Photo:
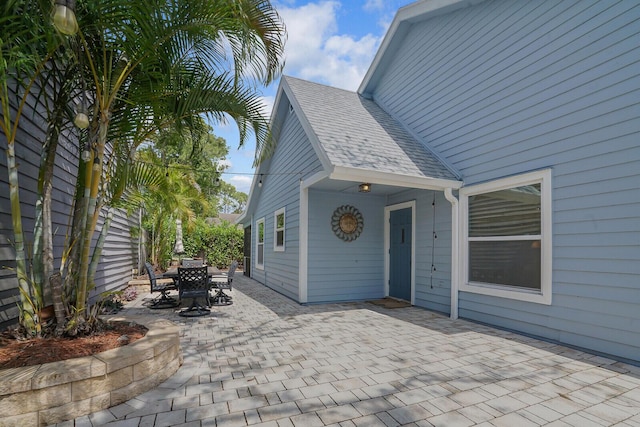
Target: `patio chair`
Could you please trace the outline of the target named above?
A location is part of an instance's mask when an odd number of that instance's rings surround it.
[[[183,259],[181,262],[181,266],[187,268],[197,267],[201,267],[204,265],[204,261],[201,259]]]
[[[212,305],[228,305],[232,303],[232,297],[224,292],[224,290],[232,290],[232,284],[235,271],[238,265],[238,261],[233,261],[227,273],[225,274],[212,276],[211,279],[212,287],[218,289],[212,298]]]
[[[207,266],[188,268],[178,266],[178,278],[180,298],[191,298],[191,303],[189,307],[180,311],[179,316],[190,317],[201,316],[211,313],[207,307],[209,304],[209,290],[210,286],[208,277]],[[200,302],[200,298],[204,300],[204,304]]]
[[[176,289],[176,287],[172,279],[158,279],[155,275],[152,265],[148,262],[145,263],[145,268],[149,277],[151,294],[156,292],[160,292],[160,296],[152,300],[148,308],[156,309],[171,308],[175,307],[179,304],[176,299],[168,295],[169,290]]]

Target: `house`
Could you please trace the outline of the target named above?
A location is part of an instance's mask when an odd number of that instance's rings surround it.
[[[639,363],[640,355],[640,3],[631,1],[423,0],[400,9],[356,93],[288,77],[282,78],[271,119],[277,144],[274,154],[257,169],[245,212],[239,220],[251,242],[251,278],[301,303],[365,300],[389,296],[406,300],[416,306],[582,348]]]

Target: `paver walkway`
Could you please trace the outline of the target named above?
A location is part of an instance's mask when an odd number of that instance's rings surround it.
[[[140,299],[126,308],[132,313],[168,317],[181,325],[184,364],[174,376],[160,386],[125,403],[57,426],[236,426],[289,427],[340,426],[533,426],[540,425],[584,427],[610,425],[640,427],[640,368],[583,352],[461,320],[455,320],[418,308],[385,309],[369,303],[350,303],[302,306],[245,277],[236,275],[233,305],[213,308],[211,316],[192,319],[181,318],[171,310],[152,310],[142,307]]]

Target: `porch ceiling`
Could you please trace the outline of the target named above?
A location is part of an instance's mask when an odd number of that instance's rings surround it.
[[[358,194],[359,192],[359,185],[366,181],[346,181],[326,178],[312,185],[310,188],[317,190],[350,194]],[[373,196],[385,196],[398,193],[407,190],[407,187],[375,183],[371,183],[371,190],[369,193],[359,193],[361,194],[367,194]]]

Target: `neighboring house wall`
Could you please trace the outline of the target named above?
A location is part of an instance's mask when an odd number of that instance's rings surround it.
[[[37,180],[42,146],[45,136],[46,123],[43,113],[32,114],[34,102],[33,96],[30,100],[31,109],[27,109],[20,122],[20,128],[15,146],[19,172],[20,196],[27,257],[30,257],[33,245],[33,232],[37,194]],[[121,288],[131,277],[132,269],[137,266],[137,239],[132,239],[128,229],[136,225],[135,218],[127,218],[123,212],[118,212],[114,217],[108,238],[105,244],[101,261],[96,274],[96,287],[91,294],[91,301],[102,291]],[[6,152],[3,148],[0,152],[0,329],[17,323],[19,294],[15,272],[9,268],[15,268],[15,255],[12,243],[14,238],[10,207],[6,157]],[[52,210],[55,268],[59,268],[73,200],[78,151],[74,136],[67,135],[60,138],[54,171]],[[0,132],[0,145],[6,148],[6,139]]]
[[[384,215],[385,197],[374,197],[372,194],[358,195],[309,190],[308,301],[312,303],[334,301],[360,300],[384,297]],[[354,241],[346,242],[336,237],[332,230],[331,219],[335,210],[342,205],[350,205],[359,210],[363,217],[364,226],[361,235]]]
[[[373,95],[376,101],[430,145],[462,173],[466,187],[507,176],[545,168],[552,168],[553,267],[552,306],[466,292],[460,293],[460,316],[636,360],[640,351],[640,292],[638,280],[640,273],[640,160],[638,104],[640,97],[640,44],[640,7],[637,2],[567,1],[526,2],[524,1],[489,1],[417,24],[409,32]]]
[[[451,286],[451,205],[444,197],[443,192],[436,192],[416,190],[408,190],[389,197],[387,205],[394,205],[412,200],[416,200],[416,228],[415,257],[416,261],[415,272],[415,305],[444,313],[450,314]]]
[[[320,170],[320,163],[294,112],[286,115],[279,134],[277,149],[269,160],[267,173],[261,177],[263,183],[252,224],[253,255],[252,260],[252,278],[293,299],[298,299],[298,272],[299,248],[300,180],[305,178]],[[285,251],[274,251],[274,215],[276,211],[285,208]],[[258,230],[255,223],[263,217],[265,221],[264,264],[264,270],[256,267],[257,256],[256,241]]]

